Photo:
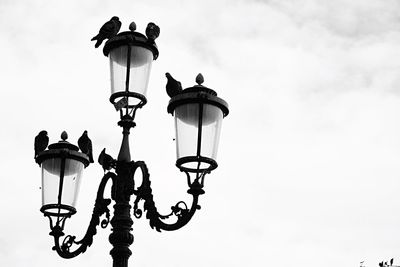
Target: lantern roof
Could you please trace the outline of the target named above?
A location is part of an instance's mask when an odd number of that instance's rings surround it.
[[[227,102],[217,96],[217,93],[212,89],[206,87],[202,85],[195,85],[195,86],[184,89],[182,92],[175,96],[170,99],[167,109],[168,113],[173,114],[176,107],[182,105],[192,103],[199,103],[210,104],[218,107],[222,110],[224,117],[228,115],[229,111]]]
[[[125,45],[141,46],[152,51],[154,60],[158,59],[159,53],[158,48],[154,41],[154,40],[148,38],[144,35],[138,32],[132,31],[124,31],[126,32],[122,32],[108,40],[105,44],[103,49],[103,53],[105,56],[109,56],[108,55],[112,49]]]
[[[89,158],[86,154],[79,152],[79,150],[78,146],[72,144],[65,140],[68,138],[67,132],[66,134],[65,130],[61,135],[62,140],[56,143],[51,144],[48,146],[48,150],[47,150],[40,152],[36,158],[36,162],[40,164],[45,160],[52,158],[69,158],[77,160],[81,162],[87,167],[89,164]]]

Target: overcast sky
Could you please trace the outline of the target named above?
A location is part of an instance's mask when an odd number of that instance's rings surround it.
[[[41,213],[40,169],[33,161],[33,139],[40,130],[47,129],[51,142],[58,142],[63,129],[68,132],[70,142],[75,143],[85,129],[93,141],[95,159],[104,147],[116,158],[120,146],[122,130],[116,124],[119,118],[109,101],[110,89],[108,60],[90,41],[104,22],[116,14],[122,22],[122,30],[127,30],[130,22],[135,20],[139,32],[144,32],[147,23],[153,21],[161,27],[161,33],[157,41],[161,56],[153,63],[148,92],[148,104],[137,113],[137,127],[131,131],[131,151],[133,160],[145,160],[150,170],[155,201],[160,212],[168,213],[169,207],[180,200],[187,200],[185,177],[175,167],[174,122],[166,110],[169,99],[165,92],[165,72],[170,72],[186,87],[194,85],[196,76],[200,71],[205,79],[204,85],[214,89],[229,103],[231,114],[224,120],[218,156],[219,168],[206,177],[206,194],[199,200],[202,207],[187,226],[178,231],[158,233],[150,228],[146,219],[135,220],[133,233],[135,237],[129,266],[201,267],[268,266],[344,267],[377,266],[380,261],[392,258],[400,266],[400,1],[348,0],[172,1],[16,1],[0,0],[1,63],[0,70],[1,93],[0,118],[1,161],[2,171],[0,183],[0,266],[16,267],[29,266],[111,266],[109,228],[100,230],[87,252],[71,260],[61,259],[52,249],[53,243],[47,219]],[[85,170],[77,207],[78,213],[67,221],[66,232],[82,238],[89,221],[102,171],[98,164],[92,164]]]

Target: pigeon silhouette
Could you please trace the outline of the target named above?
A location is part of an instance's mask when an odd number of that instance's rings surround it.
[[[151,22],[147,25],[145,33],[148,38],[149,39],[154,42],[155,39],[159,37],[160,33],[160,28],[154,23]]]
[[[92,147],[92,143],[90,139],[86,130],[85,130],[82,135],[78,140],[78,145],[81,151],[89,157],[90,164],[94,162],[93,157]]]
[[[121,26],[121,22],[120,22],[118,17],[114,16],[100,28],[99,32],[96,36],[91,39],[91,41],[97,40],[96,45],[95,43],[95,48],[98,48],[102,43],[105,39],[109,39],[113,37],[118,34],[119,31]]]
[[[390,261],[390,266],[394,265],[393,264],[394,259],[392,258]]]
[[[105,147],[100,154],[98,160],[99,164],[103,167],[104,173],[106,170],[110,170],[113,167],[115,167],[115,161],[110,155],[106,154],[105,149],[106,151]]]
[[[165,75],[166,75],[167,79],[166,89],[167,93],[171,98],[179,94],[182,90],[182,86],[180,82],[176,80],[167,72]]]
[[[35,138],[34,143],[35,157],[34,155],[35,160],[38,154],[46,149],[48,145],[49,141],[49,139],[47,131],[43,130],[39,132],[39,133]]]

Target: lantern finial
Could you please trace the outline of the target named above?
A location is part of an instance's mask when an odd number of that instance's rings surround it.
[[[133,32],[136,31],[137,27],[135,23],[136,22],[131,22],[129,26],[129,30]]]
[[[196,83],[201,86],[204,81],[204,78],[202,74],[200,72],[196,77]]]
[[[61,138],[63,141],[67,141],[65,140],[68,139],[68,135],[66,131],[63,131],[61,134]]]

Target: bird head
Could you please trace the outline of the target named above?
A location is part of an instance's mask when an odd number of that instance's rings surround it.
[[[171,73],[166,72],[168,73],[165,73],[165,76],[170,79],[171,78],[173,77],[169,74]]]
[[[114,15],[111,19],[111,20],[118,21],[119,21],[119,17],[115,16]]]
[[[45,136],[49,135],[48,134],[46,130],[41,130],[43,131],[40,131],[39,135]]]
[[[88,133],[86,129],[83,133],[85,135],[89,134]]]

